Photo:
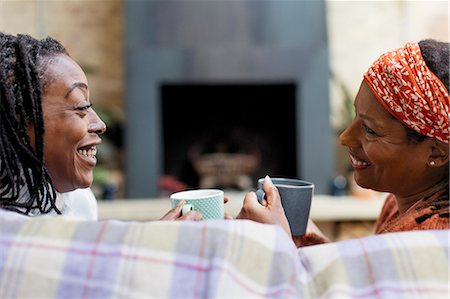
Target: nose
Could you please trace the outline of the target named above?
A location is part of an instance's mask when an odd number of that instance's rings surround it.
[[[92,110],[92,116],[88,125],[88,132],[90,133],[103,134],[106,130],[106,125],[100,118],[94,110]]]
[[[347,147],[359,147],[361,146],[360,137],[361,130],[359,129],[360,125],[359,126],[358,121],[354,120],[340,135],[339,138],[340,144]]]

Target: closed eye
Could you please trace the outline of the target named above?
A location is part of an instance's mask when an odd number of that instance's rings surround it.
[[[363,123],[362,125],[365,132],[370,135],[374,135],[378,136],[379,135],[365,124]]]
[[[85,105],[80,107],[76,107],[75,110],[81,111],[85,111],[92,107],[92,104],[87,104],[89,105]]]

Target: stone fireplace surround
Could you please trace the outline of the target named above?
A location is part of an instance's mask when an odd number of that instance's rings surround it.
[[[126,95],[125,102],[127,119],[126,130],[126,169],[127,185],[126,196],[135,198],[154,197],[158,195],[158,179],[163,173],[163,152],[160,85],[164,82],[293,82],[302,88],[297,88],[296,119],[297,176],[315,183],[315,194],[329,193],[329,183],[334,175],[333,134],[330,124],[328,80],[329,76],[328,51],[325,12],[325,2],[321,1],[174,1],[154,0],[150,1],[125,1],[126,21]]]

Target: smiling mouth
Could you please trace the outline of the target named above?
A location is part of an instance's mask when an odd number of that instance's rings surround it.
[[[353,168],[358,169],[362,169],[370,166],[371,164],[352,155],[350,155],[351,165],[352,163]]]
[[[97,149],[95,145],[93,146],[91,146],[80,148],[76,151],[81,155],[88,158],[95,158],[95,157],[97,153]]]

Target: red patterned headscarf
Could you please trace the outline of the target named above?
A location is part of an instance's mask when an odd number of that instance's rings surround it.
[[[391,114],[402,122],[408,127],[422,134],[439,140],[445,143],[449,144],[449,95],[444,85],[434,73],[432,73],[426,65],[421,53],[418,43],[407,43],[404,47],[381,55],[379,59],[375,61],[364,75],[364,78],[372,90],[376,97]]]

